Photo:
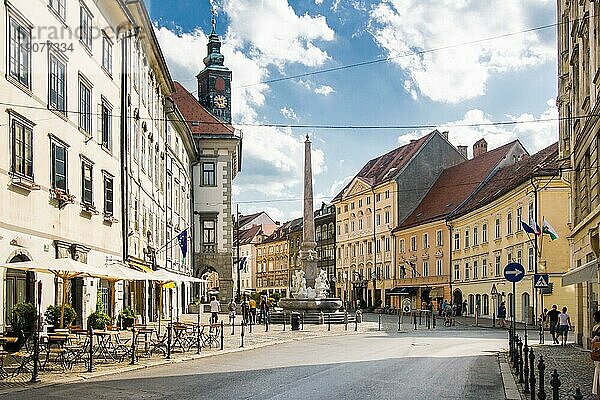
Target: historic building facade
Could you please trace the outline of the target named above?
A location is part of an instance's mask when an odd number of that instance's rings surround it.
[[[459,208],[447,217],[451,232],[451,257],[452,273],[450,282],[453,303],[460,304],[466,301],[466,313],[470,315],[478,314],[483,317],[492,318],[500,302],[505,300],[509,318],[514,314],[517,321],[531,323],[544,307],[550,308],[553,303],[575,311],[574,287],[561,287],[561,275],[569,269],[568,242],[568,209],[564,206],[569,200],[569,185],[560,175],[558,147],[555,143],[546,149],[500,169],[472,196]],[[538,252],[536,256],[535,236],[526,232],[520,222],[533,220],[541,227],[544,218],[555,228],[559,238],[553,241],[545,234],[537,238]],[[516,296],[512,298],[512,286],[503,276],[504,267],[511,262],[521,263],[525,269],[525,276],[516,286]],[[547,290],[533,290],[533,276],[536,271],[549,274],[551,287]],[[572,321],[578,326],[580,322],[575,314],[571,313]],[[498,293],[493,297],[493,286]]]
[[[260,293],[265,293],[270,295],[275,292],[282,294],[287,293],[288,288],[289,260],[289,249],[288,236],[286,232],[286,223],[281,228],[277,229],[260,243],[256,245],[256,290]]]
[[[557,2],[558,30],[558,91],[557,104],[561,121],[559,125],[559,151],[563,166],[571,183],[571,214],[569,218],[570,231],[571,271],[564,277],[563,284],[571,286],[575,290],[578,304],[578,316],[582,324],[578,334],[578,342],[589,348],[591,329],[593,325],[593,313],[598,309],[600,290],[598,279],[598,257],[600,253],[600,206],[599,163],[600,121],[597,116],[600,105],[600,51],[597,32],[600,28],[600,4],[596,2],[578,2],[566,0],[561,0]]]
[[[337,279],[335,257],[336,257],[335,242],[335,232],[336,210],[335,206],[326,203],[322,203],[320,208],[316,210],[314,215],[315,221],[315,240],[317,244],[316,249],[318,257],[317,268],[325,270],[330,284],[330,296],[337,296],[341,298],[341,291],[338,295],[336,291],[336,283]]]
[[[420,308],[422,302],[434,303],[434,307],[451,298],[450,285],[450,232],[446,223],[446,217],[466,201],[500,168],[515,162],[528,154],[519,141],[514,141],[491,151],[487,151],[487,143],[482,138],[473,145],[473,158],[445,170],[440,176],[425,197],[407,219],[393,231],[396,243],[396,256],[399,272],[394,282],[394,288],[386,292],[386,304],[399,309],[403,298],[411,299],[414,308]],[[479,234],[476,226],[473,230],[473,240],[477,240]]]
[[[383,303],[385,290],[394,288],[394,280],[397,274],[394,245],[392,230],[407,218],[423,198],[443,170],[464,161],[466,157],[448,141],[446,133],[433,132],[374,159],[369,161],[345,188],[331,202],[336,208],[336,238],[337,288],[343,299],[350,305],[376,306]]]

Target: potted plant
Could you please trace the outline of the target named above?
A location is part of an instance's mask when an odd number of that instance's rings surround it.
[[[122,328],[126,329],[132,327],[133,325],[135,320],[135,316],[133,310],[129,307],[125,307],[119,314],[119,316],[121,323]]]
[[[27,339],[33,332],[35,327],[37,315],[37,310],[35,306],[31,303],[19,303],[14,306],[12,312],[12,319],[11,321],[13,332],[19,336],[23,335]]]
[[[72,324],[75,319],[77,315],[73,307],[69,304],[65,304],[64,309],[64,313],[63,324],[64,325],[60,326],[61,305],[49,305],[44,315],[47,323],[52,326],[50,330],[57,328],[63,328],[68,326]]]
[[[103,311],[104,307],[103,303],[100,298],[100,292],[98,295],[96,306],[96,311],[88,317],[88,326],[94,329],[99,330],[103,330],[111,323],[111,319],[108,314]]]

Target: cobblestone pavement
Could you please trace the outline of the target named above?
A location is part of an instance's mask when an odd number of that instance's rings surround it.
[[[577,387],[581,388],[581,392],[586,400],[597,400],[596,396],[592,395],[592,384],[594,372],[594,365],[590,358],[590,353],[579,348],[570,343],[566,346],[552,345],[550,339],[543,345],[535,344],[532,346],[536,359],[536,378],[539,383],[539,374],[537,368],[540,355],[543,357],[546,367],[545,372],[545,390],[547,394],[547,398],[551,398],[550,376],[554,369],[558,371],[561,384],[560,389],[560,399],[571,399]]]
[[[278,343],[282,343],[309,338],[336,335],[351,335],[361,333],[377,331],[377,324],[372,322],[365,322],[357,325],[358,332],[354,332],[355,324],[349,324],[346,331],[344,325],[331,325],[331,331],[328,331],[328,325],[304,325],[304,330],[292,331],[288,324],[283,332],[283,325],[269,325],[269,330],[265,331],[265,325],[254,325],[251,333],[246,328],[244,338],[244,349],[241,348],[241,330],[238,324],[235,328],[234,335],[231,334],[232,328],[227,322],[227,316],[223,316],[225,320],[224,327],[224,350],[220,351],[218,347],[202,348],[201,354],[196,354],[196,348],[184,353],[174,352],[171,360],[167,360],[159,353],[150,358],[140,357],[137,365],[129,366],[129,360],[106,363],[96,359],[94,365],[95,371],[87,374],[85,365],[81,364],[74,365],[71,371],[64,371],[57,365],[53,365],[40,372],[41,383],[35,385],[49,385],[59,383],[82,381],[94,377],[119,373],[152,366],[185,361],[222,354],[258,348]],[[7,393],[29,387],[34,384],[29,383],[32,373],[23,373],[15,377],[0,380],[0,394]],[[181,320],[185,322],[196,322],[196,315],[182,315]],[[132,333],[124,332],[124,337],[130,337]],[[162,328],[164,333],[166,324]]]

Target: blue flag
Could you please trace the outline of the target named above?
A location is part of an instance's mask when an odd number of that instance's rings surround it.
[[[524,231],[531,234],[535,234],[536,233],[534,229],[534,228],[525,222],[525,221],[522,220],[520,221]]]
[[[184,261],[187,253],[187,229],[186,229],[179,233],[177,237],[179,245],[180,247]]]

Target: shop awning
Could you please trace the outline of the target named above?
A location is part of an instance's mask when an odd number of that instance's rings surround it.
[[[416,287],[395,287],[388,292],[388,295],[405,295],[409,296],[416,295],[417,293],[418,288]]]
[[[571,270],[562,275],[562,286],[566,286],[581,283],[591,282],[598,283],[598,259],[589,262]]]
[[[209,281],[190,276],[188,276],[176,273],[163,269],[159,269],[147,274],[151,277],[147,279],[158,281],[167,282],[173,281],[174,282],[186,282],[205,283]]]

